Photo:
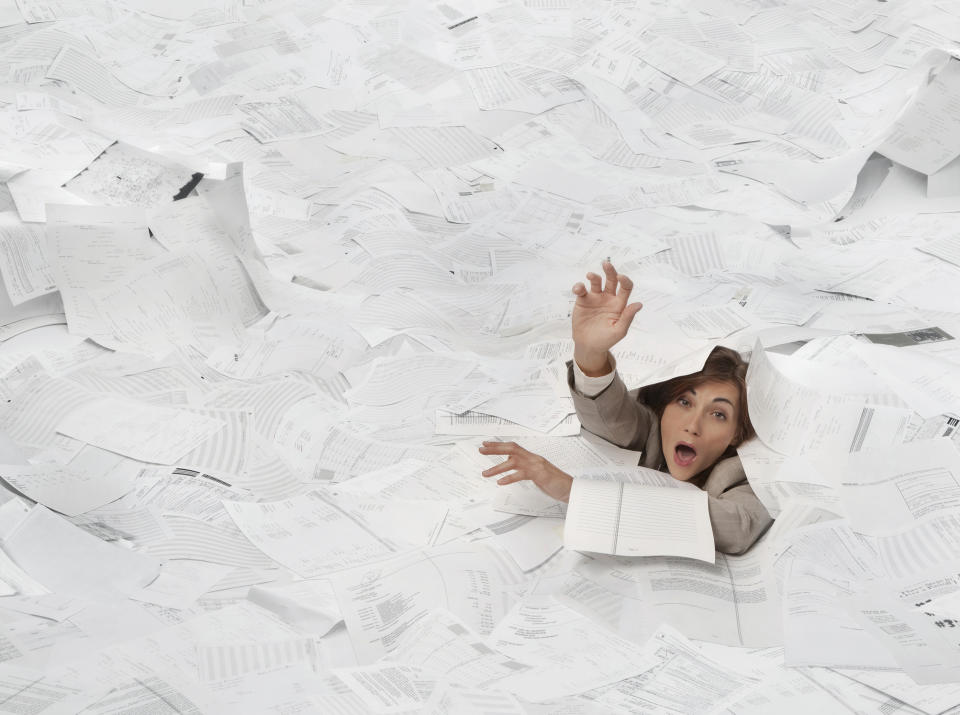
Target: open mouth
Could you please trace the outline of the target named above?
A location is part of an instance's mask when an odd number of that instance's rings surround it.
[[[688,466],[693,462],[696,457],[696,450],[688,444],[681,443],[676,445],[675,449],[674,458],[676,464],[682,467]]]

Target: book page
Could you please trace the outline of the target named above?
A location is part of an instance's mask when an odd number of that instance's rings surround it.
[[[715,555],[712,529],[710,525],[707,493],[700,490],[666,489],[637,484],[575,479],[571,491],[564,533],[564,545],[571,549],[627,556],[642,556],[663,555],[682,556],[712,562]]]

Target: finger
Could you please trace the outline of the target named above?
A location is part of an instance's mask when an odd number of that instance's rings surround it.
[[[516,471],[497,480],[497,485],[505,485],[529,479],[522,471]]]
[[[602,292],[602,280],[600,276],[589,271],[586,275],[591,287],[591,292],[598,293]]]
[[[511,471],[515,468],[515,462],[509,457],[507,460],[482,471],[482,476],[487,477],[493,476]]]
[[[581,281],[573,285],[572,291],[576,296],[581,297],[586,295],[587,291],[585,286]]]
[[[514,442],[484,441],[478,449],[481,454],[511,454],[515,453],[522,448]]]
[[[622,274],[618,275],[619,289],[616,296],[620,299],[621,311],[626,306],[633,288],[633,282],[628,276]]]
[[[617,290],[618,280],[618,275],[613,265],[608,261],[604,261],[602,265],[606,278],[606,285],[604,291],[611,295],[615,295]]]
[[[625,307],[618,322],[618,326],[624,335],[625,335],[637,313],[642,309],[643,304],[638,302],[637,303],[633,303]]]

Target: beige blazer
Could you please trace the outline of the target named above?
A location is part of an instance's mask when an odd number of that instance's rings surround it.
[[[660,436],[659,419],[653,409],[638,400],[638,390],[628,391],[618,373],[607,388],[595,397],[586,397],[575,388],[572,361],[567,362],[569,386],[577,414],[583,428],[621,447],[642,451],[640,465],[665,472]],[[771,524],[773,520],[750,486],[739,456],[720,459],[711,469],[700,473],[690,481],[708,493],[709,510],[716,549],[724,553],[739,554],[748,550]]]

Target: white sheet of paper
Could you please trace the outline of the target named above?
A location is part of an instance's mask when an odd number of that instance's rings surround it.
[[[654,661],[641,647],[549,596],[528,596],[499,622],[489,638],[497,650],[521,662],[536,666],[498,684],[502,688],[525,700],[540,702],[579,693],[643,673],[653,667]]]
[[[408,554],[336,575],[332,578],[358,662],[362,664],[370,663],[397,648],[402,634],[435,608],[446,608],[481,635],[487,635],[514,603],[506,590],[521,581],[521,572],[508,556],[497,549],[481,544],[454,543],[438,548]]]
[[[891,577],[902,577],[928,570],[955,560],[957,546],[960,542],[960,512],[952,509],[943,512],[930,514],[896,533],[874,537],[872,545],[876,550],[885,571]]]
[[[518,388],[507,394],[490,399],[475,407],[473,411],[492,415],[541,433],[550,433],[560,425],[569,415],[575,413],[570,397],[557,398],[549,387],[538,386],[527,389]]]
[[[896,532],[913,525],[928,515],[949,513],[960,509],[960,454],[949,439],[918,440],[891,448],[857,452],[833,463],[832,475],[839,487],[846,513],[853,528],[860,533],[879,535]]]
[[[206,687],[217,695],[217,707],[241,715],[253,715],[274,709],[304,712],[318,711],[323,712],[323,707],[318,698],[324,691],[324,681],[317,676],[312,664],[304,661],[295,661],[286,665],[278,665],[273,669],[262,672],[254,672],[205,683]],[[343,709],[344,715],[352,715],[349,710]],[[331,675],[329,680],[335,680]]]
[[[566,513],[567,505],[549,496],[530,481],[524,480],[498,489],[492,501],[493,508],[508,513],[523,515],[546,517],[563,517]]]
[[[109,337],[96,296],[120,283],[131,271],[164,254],[163,248],[149,236],[144,208],[137,207],[73,206],[49,203],[47,210],[48,255],[54,279],[64,301],[64,309],[73,332],[92,337]]]
[[[119,142],[110,146],[81,172],[66,182],[65,188],[91,204],[117,206],[136,206],[150,210],[171,202],[179,189],[190,181],[194,170],[159,154],[148,152],[123,142]]]
[[[115,107],[129,106],[135,104],[140,95],[114,80],[108,68],[97,60],[72,46],[65,45],[47,71],[47,77],[65,82],[100,101]]]
[[[529,669],[531,666],[496,651],[487,640],[476,633],[466,624],[450,611],[441,608],[433,611],[403,635],[401,645],[386,660],[417,666],[426,673],[461,687],[478,687],[492,690],[497,689],[498,681]]]
[[[329,414],[316,412],[316,401],[302,400],[280,415],[280,422],[274,433],[273,445],[281,456],[303,480],[328,479],[334,473],[349,475],[361,474],[407,459],[431,461],[440,457],[441,450],[433,447],[372,439],[340,425],[331,427]]]
[[[424,391],[435,389],[439,386],[454,384],[462,380],[473,370],[475,364],[472,360],[455,359],[443,354],[426,354],[410,358],[386,359],[377,359],[371,372],[361,384],[346,391],[345,395],[347,399],[356,404],[382,406],[410,399]]]
[[[516,178],[517,182],[583,203],[588,203],[599,194],[608,192],[610,188],[590,177],[576,171],[568,169],[546,158],[542,158],[533,162],[527,163]]]
[[[151,213],[150,228],[158,242],[172,252],[190,251],[200,254],[215,269],[220,286],[234,296],[243,325],[250,325],[266,313],[252,281],[238,255],[254,255],[255,249],[249,227],[242,219],[246,210],[241,178],[222,182],[211,182],[203,196],[192,196],[163,206]],[[222,217],[227,211],[230,215],[229,221]]]
[[[0,475],[7,481],[28,497],[52,509],[68,516],[75,516],[118,499],[131,490],[142,465],[114,454],[101,452],[93,463],[80,457],[65,466],[50,464],[24,465],[0,465]]]
[[[306,580],[287,584],[268,584],[252,587],[248,593],[247,598],[256,604],[275,613],[286,622],[302,632],[308,632],[320,638],[342,621],[342,615],[331,583],[326,580]]]
[[[700,489],[671,489],[614,482],[575,479],[571,489],[564,532],[564,545],[571,549],[628,556],[673,555],[713,562],[715,557],[713,536],[708,509],[708,495]]]
[[[242,126],[261,142],[265,143],[294,138],[306,137],[327,132],[334,128],[332,124],[321,117],[316,117],[304,103],[292,96],[282,96],[273,101],[261,101],[243,102],[236,107],[246,117],[241,121]]]
[[[0,599],[0,608],[41,617],[59,622],[68,619],[82,610],[89,604],[85,600],[69,596],[63,596],[53,593],[29,596],[24,595],[7,597]]]
[[[423,708],[424,715],[523,715],[530,710],[513,696],[508,693],[477,688],[447,687],[442,682],[437,684],[430,698]]]
[[[168,512],[163,515],[164,525],[173,535],[162,540],[151,541],[145,549],[147,553],[163,559],[189,559],[258,570],[276,569],[276,563],[251,543],[249,539],[232,523],[216,523],[188,514]]]
[[[804,560],[791,566],[783,588],[785,664],[789,666],[816,665],[830,667],[850,667],[893,668],[897,666],[896,660],[880,641],[861,624],[850,611],[846,603],[855,587],[849,576],[838,574]],[[845,635],[844,639],[832,639],[830,635],[842,630]]]
[[[161,358],[170,352],[173,343],[192,345],[205,353],[222,344],[234,344],[239,342],[250,302],[236,293],[241,287],[235,282],[236,274],[222,272],[199,254],[188,252],[164,254],[131,270],[115,284],[93,295],[96,312],[108,344]]]
[[[49,589],[33,578],[10,558],[4,550],[0,549],[0,589],[6,597],[20,595],[26,597],[38,596],[50,593]],[[15,510],[24,516],[29,512],[29,508],[23,500],[16,498],[6,504],[12,504]],[[11,518],[11,512],[7,511],[4,515],[7,519]],[[8,529],[13,528],[11,523]]]
[[[672,557],[649,557],[642,559],[612,559],[599,557],[577,564],[575,571],[604,590],[603,601],[616,594],[623,599],[619,615],[611,621],[622,629],[627,629],[645,638],[659,621],[663,621],[683,630],[690,638],[733,646],[764,647],[783,643],[781,604],[775,579],[761,542],[745,554],[737,556],[718,553],[715,564]]]
[[[333,670],[334,674],[362,699],[369,712],[385,715],[410,712],[423,705],[432,689],[430,679],[420,668],[405,664],[378,663],[351,668],[340,668]]]
[[[644,647],[644,653],[658,662],[650,671],[624,680],[591,693],[591,698],[610,708],[626,712],[720,712],[749,690],[760,678],[737,662],[722,663],[703,653],[679,631],[667,625],[662,625]]]
[[[544,517],[521,517],[527,519],[514,529],[499,530],[496,525],[486,524],[487,528],[494,531],[496,542],[509,553],[523,571],[529,572],[546,562],[563,547],[564,524],[560,519]]]
[[[162,565],[160,573],[156,580],[143,589],[130,593],[130,599],[150,603],[169,608],[188,609],[204,594],[235,569],[231,566],[183,559],[169,560]]]
[[[891,134],[878,149],[884,155],[912,169],[927,174],[934,174],[960,155],[960,61],[951,58],[937,73],[933,80],[919,92],[915,102],[897,122]]]
[[[809,385],[811,373],[810,364],[791,355],[772,354],[758,345],[753,351],[747,375],[747,393],[751,420],[760,439],[769,447],[783,454],[792,455],[822,451],[837,453],[850,452],[876,445],[900,443],[906,439],[909,416],[901,411],[873,407],[862,393],[846,393],[854,384],[841,382],[827,371],[821,371],[820,382],[815,388]]]
[[[54,292],[57,288],[47,256],[47,248],[44,226],[23,223],[13,212],[2,212],[0,216],[0,270],[6,290],[12,304],[16,306],[36,297]]]
[[[938,684],[955,683],[960,677],[960,662],[953,656],[960,645],[960,637],[948,632],[957,629],[937,624],[938,618],[925,615],[922,608],[911,608],[890,596],[879,594],[865,594],[852,599],[853,607],[859,619],[876,639],[884,644],[899,665],[918,684]]]
[[[382,560],[395,554],[401,547],[390,539],[380,535],[370,525],[315,490],[301,497],[265,504],[225,501],[223,505],[240,530],[266,554],[304,578],[317,578],[330,573],[366,563]]]
[[[58,432],[108,450],[148,462],[170,464],[197,447],[224,427],[224,423],[220,420],[181,410],[161,407],[118,397],[104,397],[70,412],[57,426]]]
[[[542,431],[518,424],[504,418],[475,411],[468,411],[461,414],[455,414],[438,408],[435,414],[435,433],[439,435],[482,436],[497,434],[513,437],[531,437],[546,434],[557,437],[562,436],[573,436],[580,433],[581,425],[575,414],[567,415],[546,433]]]
[[[888,345],[875,345],[857,342],[854,348],[857,355],[882,377],[892,389],[913,409],[926,419],[947,412],[960,414],[960,378],[955,363],[930,354]]]
[[[159,573],[160,565],[157,559],[109,544],[87,533],[38,504],[12,533],[4,536],[3,549],[28,574],[49,589],[57,593],[95,599],[104,595],[129,594],[149,584]]]
[[[954,235],[950,235],[937,238],[918,246],[917,249],[935,256],[956,266],[960,266],[960,236]]]
[[[647,43],[640,43],[638,54],[643,60],[687,85],[694,85],[727,65],[725,59],[704,52],[688,44],[680,42],[668,36],[659,35]]]
[[[904,673],[893,671],[879,671],[855,669],[844,669],[836,671],[847,677],[862,683],[878,691],[885,693],[926,713],[940,713],[950,709],[960,703],[960,684],[928,685],[919,685]]]
[[[295,637],[283,640],[266,640],[257,642],[237,643],[202,643],[197,645],[197,654],[199,675],[201,682],[216,682],[243,675],[266,672],[276,668],[299,663],[311,666],[316,659],[316,640],[312,637]]]
[[[723,338],[750,325],[750,314],[737,304],[730,304],[668,314],[670,318],[689,338],[714,339]]]

